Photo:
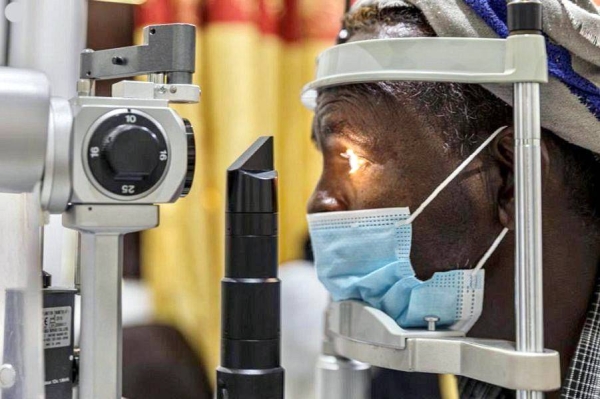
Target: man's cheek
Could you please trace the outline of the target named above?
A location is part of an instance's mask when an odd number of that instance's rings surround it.
[[[367,169],[352,177],[352,184],[355,194],[355,209],[361,209],[382,208],[406,206],[405,197],[406,199],[406,186],[402,184],[400,179],[381,165],[370,165]]]

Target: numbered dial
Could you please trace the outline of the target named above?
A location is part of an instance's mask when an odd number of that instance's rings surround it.
[[[94,178],[100,186],[112,193],[121,196],[135,196],[140,195],[148,191],[160,181],[165,171],[169,157],[168,149],[164,136],[154,122],[142,115],[125,110],[121,113],[113,115],[101,123],[93,132],[88,145],[87,154],[89,168]]]

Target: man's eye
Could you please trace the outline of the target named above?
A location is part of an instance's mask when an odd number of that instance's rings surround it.
[[[364,158],[358,155],[351,149],[347,149],[346,152],[340,154],[341,157],[347,159],[350,167],[349,174],[353,174],[362,168],[368,161]]]

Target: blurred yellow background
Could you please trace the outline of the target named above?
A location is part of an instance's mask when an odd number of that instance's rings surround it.
[[[225,170],[259,135],[275,136],[276,166],[279,172],[280,224],[280,261],[299,258],[306,238],[305,205],[318,176],[321,165],[320,157],[310,141],[311,113],[302,107],[298,96],[302,86],[313,78],[315,58],[320,51],[333,43],[339,29],[345,2],[337,0],[149,0],[136,8],[136,41],[140,43],[141,27],[155,23],[187,22],[197,25],[196,83],[202,88],[201,104],[179,106],[178,111],[192,122],[195,130],[197,155],[196,171],[193,188],[188,197],[174,204],[161,207],[161,224],[159,228],[143,233],[141,240],[141,258],[142,276],[152,287],[158,321],[170,324],[182,331],[204,360],[208,375],[212,377],[219,360],[220,281],[224,263],[224,232]]]

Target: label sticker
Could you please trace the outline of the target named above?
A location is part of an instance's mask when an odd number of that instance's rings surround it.
[[[72,309],[69,305],[65,307],[44,308],[44,349],[66,347],[70,346],[71,340],[71,327]]]

